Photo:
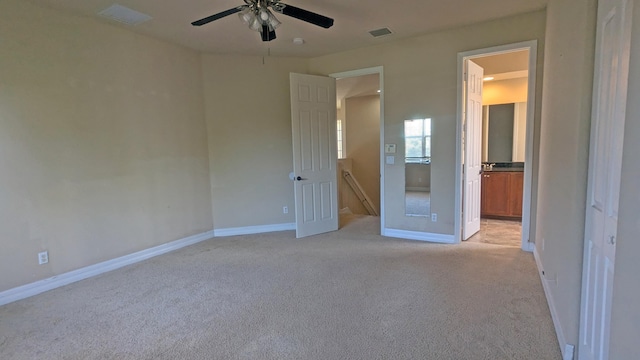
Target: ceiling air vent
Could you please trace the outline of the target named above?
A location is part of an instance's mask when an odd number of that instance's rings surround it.
[[[148,15],[128,8],[118,4],[114,4],[109,7],[99,12],[98,15],[110,19],[123,23],[130,25],[137,25],[153,18]]]
[[[374,37],[380,37],[392,34],[391,30],[387,28],[381,28],[379,29],[378,29],[370,31],[368,32]]]

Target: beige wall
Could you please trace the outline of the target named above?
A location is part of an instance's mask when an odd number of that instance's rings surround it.
[[[453,29],[412,38],[312,59],[310,63],[310,70],[316,74],[327,74],[382,65],[384,69],[385,142],[398,144],[398,154],[403,153],[403,120],[413,118],[432,118],[433,130],[431,191],[431,210],[439,214],[437,223],[404,216],[404,167],[400,154],[396,156],[395,165],[385,165],[385,221],[387,227],[392,228],[447,234],[454,234],[455,179],[456,167],[457,55],[460,52],[517,42],[538,39],[539,48],[539,74],[541,75],[545,25],[545,12],[541,11],[461,28]]]
[[[293,170],[292,139],[289,90],[289,72],[306,73],[307,60],[298,59],[267,57],[264,62],[262,57],[204,55],[202,61],[205,103],[210,157],[212,197],[215,229],[220,229],[264,225],[291,223],[295,222],[293,184],[287,175]],[[289,206],[289,214],[283,214],[282,206]]]
[[[523,102],[527,102],[528,86],[528,78],[518,78],[514,79],[494,81],[486,81],[483,85],[483,105],[490,105]]]
[[[549,286],[552,305],[557,311],[562,335],[567,343],[577,344],[578,338],[586,188],[593,70],[596,0],[551,0],[547,9],[547,41],[545,49],[545,67],[542,106],[542,119],[540,139],[539,186],[536,246]]]
[[[202,101],[200,59],[197,53],[89,19],[67,15],[31,5],[27,1],[0,1],[0,291],[42,279],[212,229],[207,143]],[[37,265],[37,252],[48,249],[50,262],[44,265]]]
[[[637,306],[640,298],[640,289],[638,277],[640,273],[640,262],[637,258],[640,254],[640,242],[637,237],[640,232],[640,223],[638,215],[640,211],[640,191],[638,191],[638,179],[640,179],[640,162],[637,157],[640,152],[640,101],[640,34],[640,5],[636,1],[633,12],[633,24],[628,95],[622,167],[621,193],[619,207],[619,221],[617,242],[612,311],[610,354],[609,359],[630,359],[637,358],[640,335],[640,311]]]
[[[380,214],[380,99],[379,95],[345,98],[346,138],[346,156],[352,160],[353,174],[375,206]]]

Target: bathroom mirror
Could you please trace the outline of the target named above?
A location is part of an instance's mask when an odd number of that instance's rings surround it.
[[[404,125],[405,161],[405,214],[408,216],[430,216],[431,211],[430,207],[431,179],[431,119],[414,119],[412,120],[405,120]]]
[[[523,162],[524,158],[526,130],[526,102],[521,103],[513,103],[483,106],[483,143],[482,162],[499,163]]]

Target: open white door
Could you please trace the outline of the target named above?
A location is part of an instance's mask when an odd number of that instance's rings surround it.
[[[291,105],[293,148],[296,228],[296,234],[298,238],[336,230],[338,228],[337,180],[336,109],[336,87],[334,78],[291,73],[290,78]]]
[[[464,153],[464,158],[463,177],[464,181],[463,200],[463,220],[462,239],[466,240],[476,233],[480,230],[481,194],[482,152],[482,106],[483,84],[483,68],[468,59],[466,65],[465,99],[466,101],[464,117],[464,135],[463,139]]]
[[[615,260],[622,153],[623,146],[630,44],[632,4],[630,0],[600,0],[598,4],[596,54],[591,132],[590,160],[588,194],[586,214],[585,243],[583,266],[583,277],[579,353],[579,359],[602,360],[608,359],[611,306]]]

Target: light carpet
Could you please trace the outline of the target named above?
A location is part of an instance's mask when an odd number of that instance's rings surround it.
[[[515,248],[469,243],[453,246],[379,237],[379,218],[350,215],[348,224],[340,231],[296,240],[293,231],[213,239],[133,265],[0,307],[0,359],[492,359],[561,359],[556,336],[532,255]]]
[[[430,192],[406,191],[405,194],[405,213],[409,215],[430,216],[431,212],[430,205]]]

